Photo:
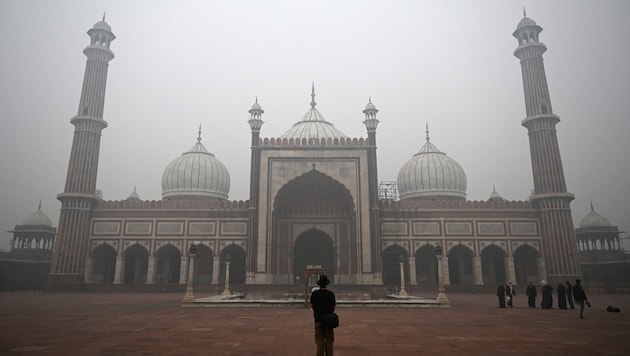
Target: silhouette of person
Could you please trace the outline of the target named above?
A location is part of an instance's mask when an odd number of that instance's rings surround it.
[[[533,282],[529,281],[529,283],[526,289],[526,294],[528,298],[528,306],[531,308],[535,308],[535,307],[537,292],[536,288]]]
[[[503,283],[500,283],[497,289],[497,295],[499,302],[499,307],[501,308],[505,308],[506,306],[506,291],[505,287]]]
[[[317,347],[317,356],[333,356],[334,329],[323,329],[320,320],[321,315],[334,312],[336,304],[335,294],[326,288],[330,282],[326,275],[321,275],[317,283],[320,288],[312,292],[310,298],[311,307],[313,311],[315,336],[315,340]]]
[[[515,295],[515,290],[513,286],[511,281],[508,281],[506,288],[507,304],[509,307],[513,307],[513,298]]]
[[[565,286],[562,282],[558,282],[557,287],[558,304],[558,308],[561,309],[565,310],[567,309],[567,305],[566,292]]]
[[[551,309],[553,304],[553,289],[550,284],[543,280],[541,283],[543,285],[542,290],[542,298],[541,307],[544,309]]]
[[[584,311],[584,307],[585,303],[590,305],[587,298],[584,290],[581,284],[581,280],[576,278],[575,283],[575,284],[572,289],[573,291],[573,297],[575,301],[579,305],[580,309],[580,319],[584,319],[583,313]]]

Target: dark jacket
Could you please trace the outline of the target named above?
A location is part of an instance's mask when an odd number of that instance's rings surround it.
[[[572,289],[574,300],[577,302],[586,301],[587,299],[585,292],[581,285],[582,284],[575,284]]]
[[[320,289],[313,291],[310,298],[310,303],[312,307],[313,311],[314,320],[316,323],[320,321],[320,315],[325,314],[331,313],[335,310],[336,302],[335,294],[327,289],[320,288]]]

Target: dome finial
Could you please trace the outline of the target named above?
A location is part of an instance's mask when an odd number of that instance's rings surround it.
[[[314,81],[313,80],[312,87],[312,92],[311,94],[312,100],[310,104],[313,109],[316,105],[315,98]]]
[[[103,14],[102,21],[105,21],[106,17],[106,9]]]
[[[41,205],[42,207],[41,199],[39,202],[38,211],[41,211]]]
[[[198,136],[197,140],[199,144],[201,141],[201,125],[200,123],[198,132]]]
[[[523,7],[523,16],[526,17],[527,17],[526,12],[526,10],[524,6]]]
[[[493,186],[493,193],[496,193],[496,189],[494,183]]]
[[[590,205],[591,211],[594,211],[594,209],[592,201],[590,201]]]
[[[429,142],[430,142],[429,132],[428,123],[427,121],[426,126],[426,141]]]

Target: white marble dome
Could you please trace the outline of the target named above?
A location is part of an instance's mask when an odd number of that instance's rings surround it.
[[[303,118],[294,124],[291,128],[281,135],[281,138],[307,139],[311,138],[320,139],[325,139],[330,138],[335,139],[342,138],[346,138],[347,136],[339,130],[331,123],[325,119],[321,113],[316,108],[314,86],[311,95],[312,99],[310,103],[311,107],[303,117]]]
[[[593,227],[610,227],[611,225],[610,221],[595,211],[591,203],[591,211],[581,220],[580,224],[580,228]]]
[[[29,215],[22,221],[22,225],[35,226],[52,226],[52,222],[48,216],[44,213],[41,210],[41,203],[37,211]]]
[[[398,173],[397,184],[399,195],[401,200],[410,199],[434,199],[438,200],[445,199],[453,199],[462,200],[466,199],[466,193],[467,181],[465,173],[459,163],[442,152],[430,142],[427,129],[426,144],[410,160],[405,163]]]
[[[230,177],[227,168],[211,152],[210,154],[201,142],[200,136],[197,143],[189,150],[168,164],[162,176],[162,198],[188,198],[193,197],[223,199],[228,199],[228,195],[230,186]]]

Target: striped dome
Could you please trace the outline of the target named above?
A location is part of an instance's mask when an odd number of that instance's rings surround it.
[[[197,143],[189,150],[168,164],[162,176],[162,198],[191,197],[204,197],[220,199],[227,199],[230,186],[230,177],[227,169],[211,152],[210,154],[201,142],[200,136]]]
[[[420,151],[413,156],[410,160],[405,163],[398,173],[397,182],[398,189],[401,200],[410,199],[466,199],[466,192],[467,182],[465,173],[462,167],[453,159],[449,157],[430,142],[427,129],[427,141]]]
[[[281,135],[281,138],[307,139],[311,138],[324,139],[330,138],[335,139],[348,137],[330,123],[330,122],[325,119],[321,113],[316,108],[314,86],[313,86],[311,95],[312,99],[310,103],[311,107],[303,117],[302,119],[297,122],[287,131]]]

